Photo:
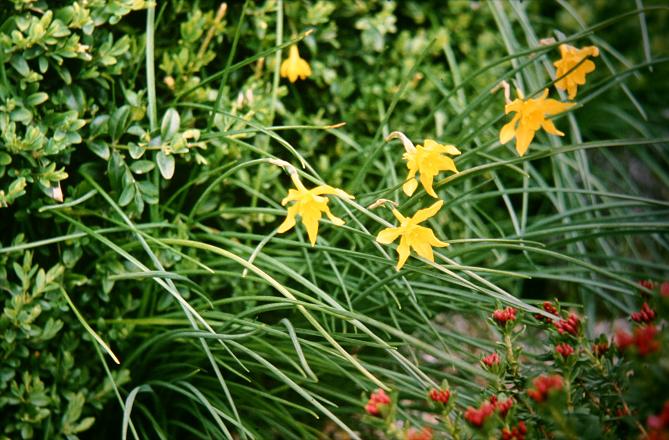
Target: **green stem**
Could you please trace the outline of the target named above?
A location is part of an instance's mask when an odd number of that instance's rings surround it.
[[[147,12],[145,57],[148,105],[147,111],[148,115],[151,134],[153,136],[158,127],[157,116],[157,104],[154,59],[154,47],[155,4],[148,6]],[[151,221],[156,222],[159,218],[159,209],[160,204],[157,203],[150,206],[150,213]],[[159,198],[160,188],[160,175],[157,166],[153,173],[153,181]]]
[[[515,357],[513,350],[513,346],[510,333],[505,329],[504,342],[506,349],[507,363],[509,366],[514,377],[518,377],[518,364]]]

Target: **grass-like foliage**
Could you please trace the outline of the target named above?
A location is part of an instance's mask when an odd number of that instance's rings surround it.
[[[667,377],[666,303],[669,291],[669,187],[667,79],[669,8],[645,2],[399,1],[283,1],[247,2],[11,0],[0,6],[0,302],[0,438],[225,438],[229,439],[380,438],[616,438],[669,435],[669,406],[663,412]]]

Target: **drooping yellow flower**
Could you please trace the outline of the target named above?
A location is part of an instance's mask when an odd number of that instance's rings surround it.
[[[395,227],[387,228],[379,232],[375,240],[382,244],[389,244],[395,241],[397,237],[401,236],[400,242],[397,248],[398,257],[397,270],[401,269],[409,256],[411,247],[420,256],[430,261],[434,262],[434,258],[432,246],[441,247],[448,246],[448,243],[440,241],[429,227],[419,226],[420,223],[432,217],[439,211],[443,204],[441,200],[436,202],[428,208],[419,210],[413,216],[408,218],[403,216],[397,209],[393,209],[393,214],[400,223],[400,227]]]
[[[511,121],[503,126],[500,132],[500,143],[505,144],[513,138],[516,137],[516,149],[519,155],[523,156],[527,150],[534,136],[536,131],[542,128],[548,133],[561,136],[565,134],[558,130],[550,119],[546,119],[547,116],[555,115],[565,111],[574,105],[574,103],[561,102],[554,99],[547,98],[549,89],[545,89],[541,97],[534,99],[525,99],[521,91],[517,90],[518,98],[505,106],[505,114],[512,112],[516,112]]]
[[[289,57],[281,63],[280,74],[283,77],[287,77],[292,84],[299,78],[303,80],[310,76],[312,72],[308,62],[300,57],[297,45],[291,45],[289,52]]]
[[[586,57],[590,56],[595,57],[599,56],[599,51],[597,47],[593,46],[584,47],[580,49],[563,43],[560,47],[561,59],[553,63],[557,70],[556,75],[559,78],[566,74],[566,76],[555,83],[556,88],[563,90],[567,90],[569,99],[573,99],[576,95],[578,86],[586,83],[585,75],[595,70],[595,63],[588,59],[582,62]],[[576,66],[579,66],[567,74],[572,69]]]
[[[335,195],[346,198],[353,199],[354,197],[339,189],[326,185],[321,185],[309,190],[308,191],[299,179],[296,172],[292,172],[291,177],[296,189],[290,189],[287,196],[280,202],[284,206],[289,202],[296,202],[287,209],[287,215],[284,221],[279,227],[277,232],[282,233],[287,231],[294,227],[296,223],[296,215],[299,214],[304,225],[305,225],[311,245],[315,245],[320,221],[323,211],[331,221],[336,225],[340,226],[344,224],[343,220],[333,215],[328,206],[329,199],[323,195]]]
[[[426,192],[434,198],[439,198],[432,187],[434,178],[440,171],[447,171],[458,172],[454,160],[446,155],[458,155],[462,153],[453,145],[442,145],[430,139],[426,139],[423,146],[418,144],[413,150],[409,150],[402,156],[407,162],[407,167],[409,171],[407,178],[403,186],[403,191],[407,196],[411,196],[417,188],[418,183],[415,177],[416,173],[420,173],[420,180]]]

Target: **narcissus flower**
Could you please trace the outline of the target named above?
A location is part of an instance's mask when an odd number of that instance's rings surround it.
[[[334,224],[340,226],[344,224],[343,220],[333,215],[328,206],[329,199],[323,195],[336,195],[343,198],[353,199],[354,197],[339,189],[326,185],[321,185],[309,190],[301,182],[295,171],[292,171],[291,177],[296,189],[290,189],[287,196],[280,202],[284,206],[289,202],[296,202],[288,208],[286,218],[282,224],[278,228],[277,232],[282,233],[287,231],[294,227],[296,223],[296,215],[300,214],[303,225],[305,225],[310,242],[312,246],[316,243],[319,225],[323,211]]]
[[[418,145],[412,149],[407,147],[407,152],[402,156],[407,162],[407,167],[409,171],[407,179],[403,186],[403,191],[407,196],[411,196],[417,188],[418,184],[415,175],[419,173],[419,177],[422,185],[427,193],[434,198],[439,198],[433,189],[433,179],[440,171],[447,171],[458,172],[454,160],[446,155],[456,156],[462,153],[454,145],[442,145],[430,139],[426,139],[423,145]]]
[[[298,78],[303,80],[312,74],[311,69],[307,61],[300,57],[297,45],[291,45],[289,51],[289,57],[281,63],[280,73],[282,77],[287,77],[291,83],[294,83]]]
[[[560,47],[561,59],[553,63],[557,70],[556,74],[558,78],[563,77],[555,83],[556,88],[563,90],[567,90],[569,99],[573,99],[576,95],[578,86],[586,83],[586,75],[595,70],[595,66],[594,62],[588,59],[582,61],[589,56],[595,57],[599,56],[599,51],[597,47],[593,46],[584,47],[580,49],[563,43]]]
[[[500,132],[500,143],[505,144],[515,137],[516,139],[516,149],[520,157],[524,155],[533,139],[536,131],[542,128],[548,133],[561,136],[565,134],[558,130],[550,119],[546,119],[547,116],[555,115],[563,112],[572,107],[575,103],[567,103],[548,98],[548,89],[545,89],[541,97],[534,99],[525,99],[521,91],[517,90],[518,98],[505,106],[505,113],[515,112],[516,113],[510,122],[503,126]]]
[[[433,231],[429,227],[419,226],[420,223],[434,216],[443,205],[443,201],[440,200],[429,207],[429,208],[418,210],[413,217],[405,217],[396,209],[392,210],[393,214],[400,223],[400,227],[395,227],[387,228],[379,232],[375,240],[382,244],[389,244],[393,242],[401,235],[401,239],[397,249],[398,257],[397,270],[401,269],[409,256],[411,247],[420,256],[430,261],[434,262],[434,258],[432,246],[441,247],[449,246],[448,244],[437,239]]]

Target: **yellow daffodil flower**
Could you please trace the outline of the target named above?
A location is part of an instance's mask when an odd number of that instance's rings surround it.
[[[353,199],[354,197],[339,189],[326,185],[321,185],[309,190],[308,191],[299,179],[296,172],[292,171],[291,177],[296,189],[290,189],[287,196],[280,202],[284,206],[289,202],[296,202],[287,209],[287,215],[284,221],[279,227],[277,232],[282,233],[287,231],[294,227],[296,223],[296,215],[299,214],[304,225],[305,225],[310,242],[312,246],[316,243],[319,225],[323,211],[331,221],[336,225],[340,226],[344,224],[343,220],[333,215],[328,206],[329,199],[323,195],[335,195],[346,198]]]
[[[430,139],[425,139],[424,146],[418,145],[412,150],[408,148],[403,157],[407,162],[407,167],[409,171],[407,179],[403,186],[403,191],[407,196],[411,196],[417,188],[418,183],[415,177],[416,173],[420,172],[420,180],[426,192],[434,198],[439,198],[433,189],[433,179],[440,171],[447,171],[458,172],[454,160],[446,155],[458,155],[462,153],[453,145],[442,145]]]
[[[308,62],[300,57],[297,45],[291,45],[289,52],[289,57],[281,63],[280,72],[281,77],[287,77],[292,84],[299,78],[303,80],[310,76],[312,72]]]
[[[566,75],[555,83],[556,88],[563,90],[567,90],[569,99],[573,99],[576,95],[578,86],[586,83],[586,75],[595,70],[595,64],[590,59],[580,62],[589,56],[595,57],[599,56],[599,51],[597,47],[591,46],[584,47],[580,49],[563,43],[560,47],[561,59],[553,63],[557,70],[556,74],[558,78]],[[579,66],[574,69],[577,64]]]
[[[517,90],[518,98],[505,105],[505,113],[516,112],[516,113],[510,122],[503,126],[500,132],[500,143],[505,144],[515,137],[516,139],[516,149],[520,157],[524,155],[534,137],[536,131],[542,128],[548,133],[561,136],[565,134],[558,130],[550,119],[546,119],[546,116],[556,115],[565,111],[574,105],[574,103],[561,102],[554,99],[547,98],[549,89],[545,89],[541,97],[534,99],[524,99],[523,94]]]
[[[397,209],[393,209],[393,214],[400,223],[400,227],[395,227],[387,228],[379,232],[375,240],[382,244],[389,244],[395,241],[397,237],[401,236],[400,242],[397,248],[398,258],[398,262],[396,268],[399,271],[403,266],[409,256],[411,247],[420,256],[430,261],[434,262],[434,258],[432,246],[441,247],[449,246],[448,244],[437,239],[433,231],[429,227],[419,226],[420,223],[432,217],[439,211],[443,204],[442,200],[436,202],[428,208],[419,210],[413,216],[408,218],[403,216]]]

